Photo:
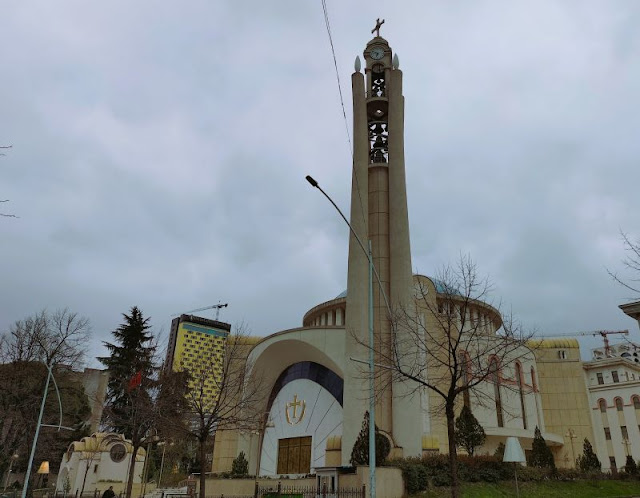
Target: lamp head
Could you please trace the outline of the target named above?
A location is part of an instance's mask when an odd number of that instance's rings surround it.
[[[306,179],[313,187],[317,188],[318,186],[318,182],[313,179],[309,174],[308,176],[307,174]]]

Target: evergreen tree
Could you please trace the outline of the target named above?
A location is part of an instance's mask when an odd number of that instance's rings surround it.
[[[351,465],[369,465],[369,411],[365,412],[362,428],[354,444],[350,460]],[[375,427],[375,444],[376,466],[382,465],[385,461],[390,452],[390,443],[388,438],[379,432],[377,425]]]
[[[505,444],[501,442],[500,442],[496,448],[495,452],[494,453],[494,457],[502,461],[504,457],[505,448]]]
[[[239,455],[233,460],[232,465],[231,476],[244,476],[248,475],[248,462],[245,457],[244,451],[241,451]]]
[[[631,455],[627,455],[626,460],[625,468],[625,472],[632,475],[636,475],[638,472],[638,467],[635,461]]]
[[[579,469],[583,471],[588,471],[595,470],[599,471],[601,468],[601,463],[598,458],[593,449],[591,444],[586,437],[583,444],[583,452],[582,456],[578,457],[576,464]]]
[[[555,470],[555,464],[552,452],[546,444],[546,442],[542,436],[538,427],[536,425],[530,460],[530,465],[537,467],[548,467]]]
[[[140,309],[134,306],[128,314],[123,314],[124,322],[112,333],[116,343],[103,342],[111,356],[98,358],[109,369],[109,379],[103,419],[103,423],[113,431],[124,434],[132,443],[132,462],[134,462],[138,450],[154,425],[155,421],[154,399],[152,393],[157,383],[153,377],[155,368],[154,361],[155,347],[153,343],[153,336],[150,332],[149,318],[144,318]],[[131,496],[134,471],[134,465],[130,465],[126,494],[127,498]]]
[[[482,445],[486,438],[485,432],[480,424],[471,411],[469,407],[465,405],[462,409],[459,416],[455,421],[456,431],[455,429],[456,444],[466,450],[469,455],[473,455],[476,448]]]

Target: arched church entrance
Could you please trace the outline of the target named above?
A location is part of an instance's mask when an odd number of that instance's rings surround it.
[[[331,370],[320,364],[310,361],[303,361],[291,365],[282,372],[276,381],[271,392],[267,406],[268,416],[263,434],[260,461],[260,475],[291,474],[307,474],[312,472],[314,468],[324,465],[326,442],[330,436],[342,434],[343,379]]]

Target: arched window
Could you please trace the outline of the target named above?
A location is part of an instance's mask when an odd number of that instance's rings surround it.
[[[537,383],[535,374],[535,370],[533,366],[531,368],[531,377],[532,387],[534,392],[537,392]]]
[[[640,410],[640,397],[636,395],[632,397],[632,402],[635,410]]]
[[[470,357],[466,351],[462,351],[459,355],[459,362],[461,374],[460,377],[464,386],[468,386],[468,385],[471,380],[471,376],[470,371],[471,367],[470,362]],[[471,409],[470,400],[470,392],[468,388],[463,391],[463,403],[467,408]]]
[[[522,417],[523,421],[523,428],[527,430],[527,422],[525,405],[525,401],[523,389],[523,376],[521,364],[518,362],[516,362],[516,375],[521,408]]]
[[[623,411],[623,403],[621,398],[615,398],[615,404],[617,411]]]
[[[605,400],[604,399],[600,399],[598,402],[600,410],[603,413],[605,413],[607,409],[607,405]]]
[[[500,376],[499,367],[497,359],[494,356],[490,361],[489,365],[490,373],[490,377],[492,382],[494,386],[494,396],[498,427],[502,427],[504,426],[500,387]]]

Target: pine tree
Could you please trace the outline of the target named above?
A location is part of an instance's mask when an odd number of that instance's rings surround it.
[[[233,460],[232,465],[231,476],[244,476],[248,475],[248,462],[245,457],[244,451],[241,451],[239,455]]]
[[[530,465],[537,467],[548,467],[555,470],[555,464],[552,452],[546,444],[546,442],[542,436],[538,427],[536,425],[534,439],[532,445],[532,450],[530,460]]]
[[[123,314],[124,322],[112,333],[116,343],[103,342],[104,346],[109,350],[111,356],[98,358],[109,370],[109,379],[103,421],[112,431],[124,434],[130,440],[133,447],[131,461],[134,462],[138,450],[154,425],[154,401],[152,395],[156,382],[153,377],[155,368],[154,363],[155,346],[153,344],[153,336],[150,332],[149,318],[144,318],[140,309],[134,306],[130,309],[130,314]],[[126,496],[130,498],[135,465],[130,465]]]
[[[361,430],[354,444],[350,460],[351,465],[369,465],[369,411],[365,412]],[[385,461],[390,452],[390,443],[388,438],[379,432],[377,425],[375,427],[376,466],[382,465]]]
[[[601,468],[601,463],[598,458],[593,449],[591,444],[586,437],[583,444],[583,452],[582,456],[578,457],[576,464],[579,469],[583,471],[600,470]]]
[[[465,405],[462,409],[459,416],[455,421],[456,431],[455,429],[456,445],[460,446],[466,450],[469,455],[473,455],[476,448],[482,445],[486,438],[485,432],[480,424],[471,411],[469,407]]]
[[[625,472],[632,475],[636,475],[638,472],[638,467],[635,461],[631,455],[627,455],[626,460],[625,468]]]

